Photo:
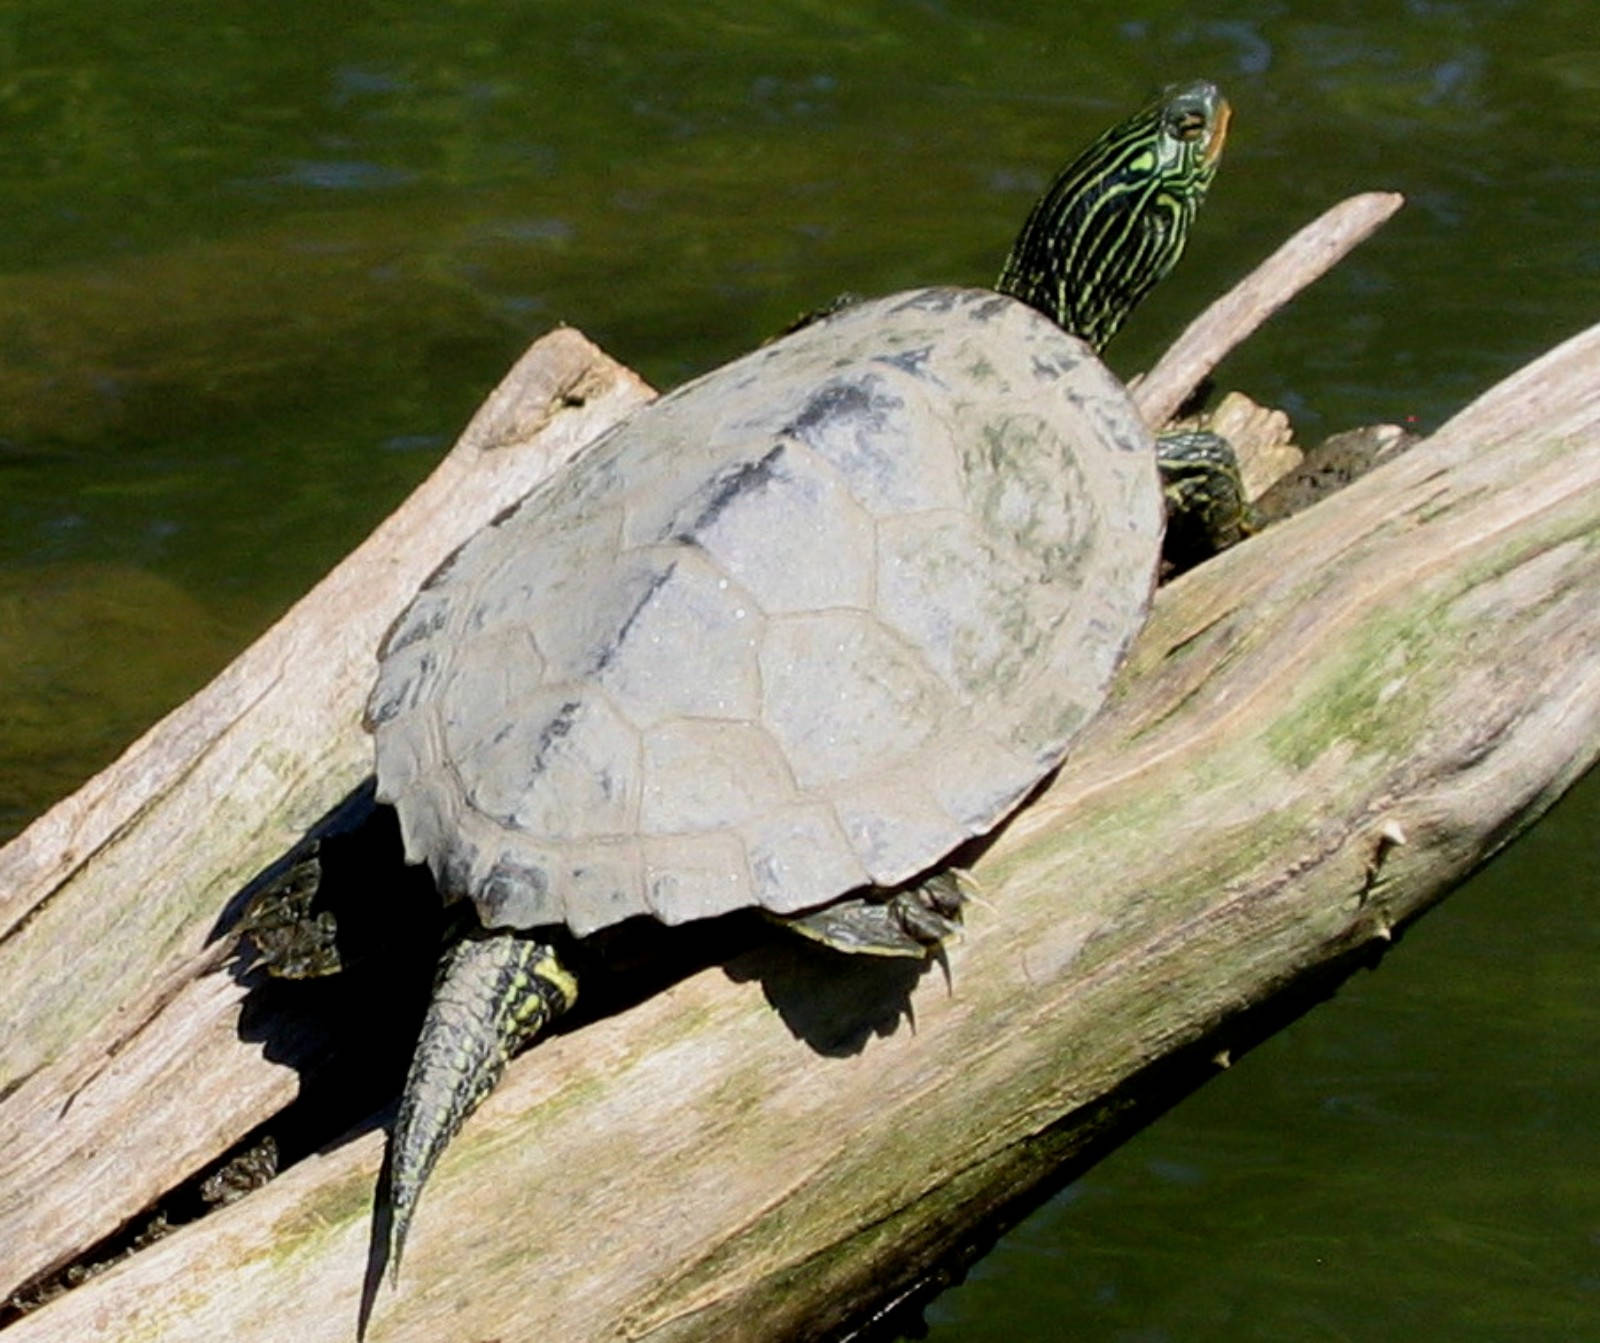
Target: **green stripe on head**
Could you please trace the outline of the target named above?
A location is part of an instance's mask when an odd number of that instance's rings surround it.
[[[1098,350],[1103,347],[1146,293],[1170,272],[1182,253],[1193,219],[1214,175],[1227,130],[1230,109],[1214,85],[1204,80],[1172,86],[1133,116],[1109,129],[1058,176],[1031,212],[1005,264],[996,288],[1038,309]]]

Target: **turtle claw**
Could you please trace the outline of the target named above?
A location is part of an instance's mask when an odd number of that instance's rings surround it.
[[[890,912],[906,934],[918,941],[927,952],[961,933],[963,907],[968,898],[962,874],[955,869],[944,869],[916,886],[896,893],[888,902]]]
[[[274,978],[302,980],[337,974],[343,967],[337,939],[337,921],[330,910],[312,911],[320,889],[322,873],[319,849],[315,844],[250,899],[235,929],[255,953],[252,963]]]

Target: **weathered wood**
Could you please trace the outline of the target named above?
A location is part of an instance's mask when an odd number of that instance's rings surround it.
[[[293,1097],[297,1075],[237,1036],[240,990],[229,978],[205,974],[217,958],[207,944],[223,904],[370,773],[370,744],[358,727],[379,637],[428,572],[458,544],[609,424],[648,397],[648,388],[574,332],[563,329],[537,343],[485,403],[454,450],[405,506],[202,692],[163,720],[78,792],[54,807],[0,852],[0,1280],[6,1289],[81,1252]]]
[[[950,957],[952,985],[925,975],[911,997],[917,1025],[840,1046],[860,1008],[860,979],[843,988],[814,955],[777,946],[712,971],[525,1055],[445,1157],[422,1203],[399,1293],[378,1295],[374,1338],[774,1338],[814,1335],[902,1279],[1099,1122],[1097,1101],[1145,1065],[1198,1038],[1310,967],[1376,938],[1434,898],[1552,801],[1600,748],[1600,327],[1496,388],[1412,453],[1164,589],[1114,701],[1062,773],[976,865],[988,897]],[[379,1139],[372,1134],[303,1163],[252,1196],[176,1234],[12,1327],[16,1339],[350,1337],[362,1284]],[[169,1122],[193,1124],[215,1068],[263,1096],[272,1066],[232,1039],[225,981],[181,978],[202,960],[197,919],[163,945],[117,956],[80,939],[78,957],[111,956],[97,1003],[114,1014],[143,962],[182,987],[99,1026],[89,1012],[4,1108],[28,1101],[4,1145],[8,1254],[18,1225],[41,1237],[109,1192],[90,1178],[117,1136],[94,1123],[164,1107]],[[29,1223],[15,1209],[54,1182],[97,1191]],[[179,1095],[136,1095],[112,1079],[140,1053]],[[74,990],[4,980],[8,1004],[44,1019],[34,996]],[[55,914],[50,900],[3,952]],[[80,936],[64,911],[50,935]],[[133,842],[143,820],[103,843]],[[213,911],[232,888],[212,879]]]

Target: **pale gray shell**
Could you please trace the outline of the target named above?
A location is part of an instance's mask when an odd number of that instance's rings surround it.
[[[1026,306],[986,291],[930,288],[857,305],[757,350],[642,409],[460,549],[428,581],[387,637],[367,717],[376,737],[379,796],[397,805],[409,859],[429,862],[444,895],[473,897],[486,924],[532,927],[565,921],[578,934],[645,912],[671,924],[756,904],[782,914],[821,904],[863,884],[898,884],[997,822],[1064,754],[1070,739],[1099,708],[1128,643],[1144,619],[1158,560],[1163,520],[1153,446],[1123,388],[1082,345]]]

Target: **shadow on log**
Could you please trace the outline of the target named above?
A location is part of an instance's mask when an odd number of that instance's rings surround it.
[[[1495,388],[1411,452],[1166,587],[1105,711],[1055,779],[982,856],[974,871],[992,904],[973,909],[948,969],[905,985],[910,1018],[836,980],[815,997],[820,954],[769,943],[747,923],[667,976],[623,981],[618,1002],[521,1058],[440,1162],[413,1235],[399,1292],[379,1292],[369,1336],[384,1343],[458,1337],[669,1340],[825,1338],[902,1293],[1068,1160],[1081,1164],[1214,1070],[1213,1055],[1265,1029],[1251,1011],[1359,961],[1543,811],[1600,749],[1600,327]],[[208,1164],[294,1099],[308,1057],[265,1048],[240,1023],[247,982],[219,972],[228,947],[209,940],[219,912],[362,782],[368,746],[355,727],[378,635],[424,574],[456,543],[647,393],[571,331],[536,344],[423,491],[225,674],[0,854],[0,1264],[10,1287],[64,1264]],[[10,1326],[14,1339],[350,1339],[354,1330],[383,1135],[355,1116],[351,1135]]]

